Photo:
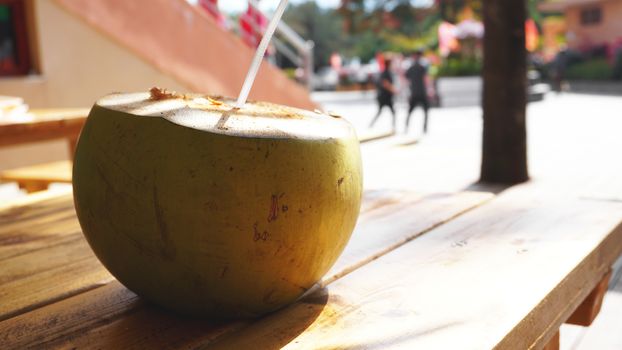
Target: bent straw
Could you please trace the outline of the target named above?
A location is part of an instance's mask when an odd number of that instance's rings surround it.
[[[256,51],[250,67],[245,79],[243,85],[236,103],[236,107],[240,108],[245,104],[252,86],[256,77],[259,68],[263,59],[264,54],[287,4],[288,0],[281,0],[272,18],[271,19]]]

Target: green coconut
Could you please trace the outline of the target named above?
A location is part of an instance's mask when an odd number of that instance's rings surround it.
[[[351,236],[360,209],[362,178],[359,144],[352,126],[340,117],[261,102],[250,102],[241,108],[233,108],[233,100],[199,95],[179,95],[153,90],[149,93],[113,94],[100,99],[92,108],[77,145],[73,171],[74,196],[77,214],[86,239],[101,262],[122,284],[139,295],[166,308],[183,313],[221,318],[252,317],[272,311],[294,301],[317,282],[335,262]]]

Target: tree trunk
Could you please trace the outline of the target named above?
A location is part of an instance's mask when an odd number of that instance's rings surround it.
[[[525,45],[526,0],[483,0],[483,13],[485,30],[484,45],[483,90],[483,150],[480,182],[512,184],[528,181],[526,131],[527,57]]]

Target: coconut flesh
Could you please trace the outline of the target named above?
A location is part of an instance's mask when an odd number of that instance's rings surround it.
[[[253,317],[272,311],[294,301],[317,282],[336,260],[348,241],[358,216],[362,191],[361,161],[358,141],[351,125],[340,117],[261,102],[250,102],[238,109],[233,107],[233,100],[216,97],[162,93],[113,94],[100,99],[93,107],[78,142],[74,162],[73,181],[76,210],[85,236],[97,256],[108,270],[130,290],[163,307],[183,313],[220,318]]]

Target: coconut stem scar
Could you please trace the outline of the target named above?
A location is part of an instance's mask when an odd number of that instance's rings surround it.
[[[263,60],[263,57],[270,41],[288,3],[288,0],[281,0],[274,14],[269,23],[260,43],[257,48],[243,84],[238,98],[236,103],[236,107],[241,108],[246,102],[251,88],[253,84],[260,66]]]

